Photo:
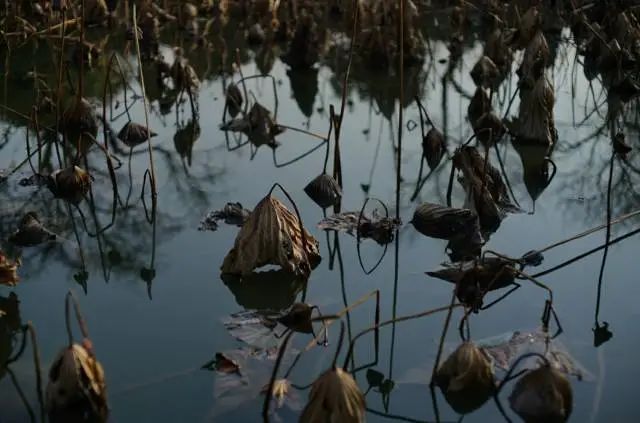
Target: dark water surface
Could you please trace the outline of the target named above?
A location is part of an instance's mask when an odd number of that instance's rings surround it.
[[[221,77],[217,56],[198,49],[188,55],[203,82],[198,97],[200,136],[192,146],[177,143],[173,135],[192,119],[188,101],[162,115],[157,101],[151,101],[150,127],[159,134],[152,141],[158,192],[156,235],[146,220],[140,194],[148,158],[144,144],[133,149],[131,172],[134,182],[128,207],[118,207],[114,226],[97,239],[86,234],[77,211],[73,215],[82,242],[79,250],[65,203],[54,199],[46,188],[22,187],[17,181],[32,174],[27,164],[0,187],[0,231],[3,250],[15,253],[6,240],[25,211],[33,210],[63,240],[22,251],[19,286],[0,288],[0,297],[18,296],[21,322],[31,321],[37,330],[43,369],[47,369],[66,339],[63,299],[70,288],[78,295],[97,355],[105,370],[113,422],[190,421],[260,421],[261,388],[267,382],[274,361],[247,358],[242,382],[228,390],[219,374],[199,368],[217,353],[244,346],[228,334],[222,322],[232,313],[255,308],[285,308],[302,298],[303,290],[276,278],[273,289],[228,285],[220,279],[220,266],[239,229],[222,224],[216,232],[198,231],[199,221],[209,211],[236,200],[251,210],[276,181],[285,186],[297,203],[305,225],[319,241],[323,260],[307,282],[305,301],[318,305],[324,314],[331,314],[375,289],[380,289],[382,320],[449,304],[452,286],[424,274],[448,260],[444,241],[423,237],[408,223],[419,202],[445,203],[451,161],[445,158],[412,202],[421,158],[419,128],[403,131],[400,212],[404,224],[376,270],[367,276],[359,265],[354,236],[326,234],[315,227],[324,215],[302,190],[322,169],[324,145],[298,160],[290,162],[322,142],[290,130],[277,137],[279,148],[241,146],[219,129],[224,105],[224,86],[232,76]],[[591,376],[580,382],[573,377],[574,409],[571,422],[631,422],[637,420],[635,382],[640,376],[636,361],[638,308],[637,237],[609,248],[599,320],[608,322],[614,338],[598,348],[593,347],[594,310],[601,252],[541,278],[554,290],[555,307],[565,329],[559,340]],[[590,136],[602,126],[606,105],[593,114],[593,103],[603,103],[606,98],[596,78],[592,93],[570,43],[560,43],[551,75],[556,88],[555,119],[560,138],[552,155],[559,171],[537,199],[534,213],[509,214],[486,247],[516,257],[605,222],[610,143],[607,129],[594,138]],[[379,198],[395,212],[395,156],[398,122],[396,75],[359,73],[350,86],[341,139],[344,192],[342,210],[359,210],[368,196]],[[376,370],[395,382],[388,399],[374,389],[366,394],[369,421],[386,421],[380,413],[423,421],[436,420],[428,386],[445,315],[440,314],[382,329]],[[448,137],[448,155],[472,134],[465,112],[474,87],[468,73],[481,53],[480,44],[468,45],[452,76],[459,86],[443,81],[449,53],[443,41],[430,40],[433,56],[409,78],[409,99],[418,94],[434,122]],[[340,106],[342,64],[330,54],[315,73],[300,75],[276,59],[269,73],[277,80],[277,122],[326,135],[329,104]],[[516,330],[531,330],[539,326],[546,292],[526,282],[513,296],[471,319],[471,338],[481,339]],[[38,72],[47,72],[50,51],[29,44],[3,56],[2,102],[28,114],[34,86],[23,77],[36,64]],[[616,162],[612,192],[614,217],[637,208],[638,158],[632,151],[628,163]],[[0,122],[0,169],[11,169],[25,158],[25,121],[6,111]],[[526,211],[533,209],[520,156],[508,138],[498,148],[516,198]],[[338,330],[333,326],[329,348],[317,347],[302,359],[291,376],[296,384],[307,385],[329,365]],[[95,148],[88,156],[95,171],[94,194],[101,226],[110,221],[111,189],[103,158]],[[29,418],[8,375],[0,373],[0,423],[25,421]],[[544,269],[605,242],[602,231],[545,253]],[[29,350],[11,367],[31,403],[36,404],[35,376]],[[349,314],[349,336],[373,324],[374,306],[369,301]],[[273,109],[273,89],[269,79],[248,80],[247,87],[264,106]],[[88,96],[99,105],[104,74],[101,66],[87,74]],[[126,145],[113,152],[124,164],[117,172],[121,196],[126,196],[129,186]],[[372,267],[384,250],[373,241],[364,239],[361,244],[364,267]],[[364,336],[357,344],[355,362],[363,364],[374,358],[373,336]],[[463,421],[502,421],[494,403],[490,401]],[[244,76],[261,73],[254,59],[262,52],[242,49]],[[496,92],[502,115],[517,83],[513,77]],[[462,312],[456,311],[448,334],[445,354],[458,344],[457,324]],[[118,46],[130,68],[130,86],[138,93],[134,57]],[[442,421],[458,420],[438,391],[438,406]],[[404,118],[418,123],[418,107],[407,99]],[[132,120],[144,124],[142,100],[132,104]],[[625,233],[639,224],[634,219],[613,228],[613,236]],[[295,421],[299,411],[284,407],[279,414],[283,421]],[[88,272],[87,295],[73,277],[82,271]],[[91,233],[96,229],[87,203],[80,205]],[[452,203],[461,207],[465,196],[456,181]],[[631,144],[637,144],[637,132],[631,123],[625,129]],[[154,268],[155,276],[149,285],[142,279],[141,271]],[[363,392],[368,387],[364,370],[355,376]],[[292,342],[300,350],[311,338],[299,335]],[[109,124],[117,131],[126,121],[125,115]],[[303,407],[309,392],[305,390],[296,393]],[[173,54],[169,45],[161,46],[168,59]],[[331,261],[329,249],[337,248],[336,259]]]

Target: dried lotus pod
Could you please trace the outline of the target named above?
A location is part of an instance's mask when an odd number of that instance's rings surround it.
[[[234,118],[238,113],[243,103],[243,99],[242,94],[240,90],[236,84],[230,83],[226,90],[226,106],[229,113]]]
[[[65,416],[71,414],[90,415],[94,417],[95,421],[104,421],[108,411],[107,406],[106,387],[103,368],[90,351],[84,345],[74,344],[72,346],[63,348],[51,366],[49,373],[49,379],[46,390],[46,408],[51,421],[66,421]],[[88,344],[87,340],[82,344]]]
[[[56,198],[61,198],[75,204],[79,203],[87,193],[91,184],[91,177],[84,169],[74,165],[63,169],[58,170],[50,174],[47,180],[47,186]]]
[[[495,392],[495,382],[492,367],[489,359],[485,353],[472,342],[463,342],[440,366],[436,372],[434,381],[441,389],[446,400],[457,413],[467,414],[481,407]]]
[[[298,275],[308,276],[313,268],[319,263],[320,259],[318,248],[318,241],[305,229],[297,216],[289,211],[284,204],[274,197],[270,193],[258,203],[242,227],[236,238],[234,246],[226,256],[222,265],[222,273],[246,276],[256,269],[269,264],[278,265],[287,270]]]
[[[479,231],[478,217],[475,212],[467,209],[460,209],[447,207],[427,202],[420,205],[416,208],[413,218],[410,223],[422,234],[431,237],[441,239],[449,239],[466,235],[471,235]]]
[[[342,191],[336,180],[331,176],[325,173],[323,173],[311,181],[304,189],[305,193],[317,204],[324,209],[339,204],[342,196]]]
[[[14,233],[10,235],[9,240],[12,244],[22,247],[26,247],[38,245],[42,243],[56,239],[56,235],[45,228],[38,218],[36,212],[28,212],[23,216],[17,229]]]
[[[125,144],[130,147],[136,146],[145,142],[152,137],[157,136],[157,134],[146,127],[140,124],[130,121],[123,126],[123,127],[118,134],[117,137],[119,139]]]
[[[570,416],[573,404],[573,396],[570,383],[562,373],[548,365],[543,366],[528,372],[518,380],[509,398],[511,409],[527,423],[564,423]]]
[[[332,368],[323,373],[312,385],[308,402],[299,418],[301,423],[337,422],[346,423],[360,423],[365,421],[365,399],[357,384],[351,375],[340,368]]]
[[[422,141],[423,154],[426,159],[430,169],[432,170],[436,168],[440,162],[446,150],[446,144],[444,136],[439,130],[434,127],[427,132]]]

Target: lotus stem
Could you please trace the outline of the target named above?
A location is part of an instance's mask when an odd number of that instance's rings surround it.
[[[436,355],[436,359],[432,371],[432,375],[431,379],[430,386],[434,386],[435,375],[440,363],[442,352],[452,313],[453,309],[455,305],[456,296],[457,284],[453,291],[450,306],[446,308],[447,314],[440,339],[439,344],[438,350]]]
[[[369,270],[367,271],[364,266],[361,253],[360,240],[361,240],[360,231],[360,227],[362,219],[366,206],[370,200],[374,200],[381,204],[384,210],[386,219],[389,217],[389,212],[387,207],[379,198],[368,197],[365,201],[362,207],[358,216],[357,226],[356,231],[356,238],[357,242],[356,245],[358,258],[360,266],[364,273],[368,275],[374,272],[378,268],[385,256],[388,248],[388,244],[385,244],[383,252],[376,264]]]
[[[44,400],[42,386],[42,381],[41,362],[39,349],[35,329],[31,321],[27,322],[27,329],[29,332],[32,345],[34,366],[36,373],[36,385],[39,405],[40,407],[40,417],[42,422],[46,422],[45,413]]]

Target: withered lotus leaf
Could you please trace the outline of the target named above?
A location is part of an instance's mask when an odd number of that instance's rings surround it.
[[[418,206],[411,222],[416,229],[424,235],[435,238],[444,239],[450,239],[457,236],[472,235],[479,231],[478,217],[475,212],[467,209],[462,209],[452,208],[426,202]]]
[[[19,279],[17,273],[18,263],[10,261],[4,254],[0,249],[0,285],[14,286],[18,283]]]
[[[312,385],[308,403],[305,407],[300,418],[301,423],[317,423],[334,422],[359,423],[365,421],[365,399],[357,384],[350,374],[339,368],[332,368],[323,373]]]
[[[47,185],[50,190],[55,196],[76,204],[82,200],[90,188],[91,182],[91,176],[84,170],[77,166],[70,166],[66,168],[58,170],[50,174],[47,181]]]
[[[144,143],[148,139],[157,135],[156,133],[152,131],[147,129],[147,127],[137,123],[129,121],[123,127],[120,131],[117,136],[122,142],[128,146],[132,147]]]
[[[87,405],[96,416],[106,416],[107,408],[106,385],[102,366],[84,346],[79,344],[73,344],[72,346],[63,348],[54,361],[49,372],[49,379],[46,390],[46,407],[49,414],[56,415],[76,406]]]
[[[325,173],[323,173],[311,181],[304,189],[305,193],[317,204],[323,209],[328,207],[337,205],[340,201],[342,195],[342,191],[336,180],[331,176]]]
[[[242,227],[236,238],[234,246],[225,258],[222,267],[222,274],[239,274],[244,276],[248,275],[255,269],[270,264],[280,266],[284,269],[299,275],[308,276],[311,271],[320,261],[318,242],[302,225],[297,216],[289,211],[283,203],[270,194],[259,202]]]
[[[422,141],[423,155],[424,155],[431,170],[435,169],[440,162],[446,149],[444,134],[435,128],[431,128],[424,137]]]
[[[532,89],[523,89],[521,92],[521,100],[518,121],[517,132],[519,136],[527,140],[544,145],[552,145],[556,139],[556,132],[553,113],[555,98],[553,88],[550,81],[545,75],[541,75],[537,80]]]
[[[34,246],[52,240],[56,240],[56,235],[44,227],[44,226],[39,220],[35,212],[28,212],[22,218],[17,230],[9,236],[9,240],[12,244],[23,247]]]
[[[499,72],[498,68],[494,62],[490,57],[483,55],[474,66],[471,71],[470,74],[476,86],[486,88],[495,87],[499,77]]]
[[[226,93],[226,105],[230,115],[234,118],[238,113],[243,103],[243,99],[242,94],[240,90],[236,84],[230,83],[227,88]]]
[[[509,399],[512,410],[528,423],[564,423],[569,417],[572,411],[573,397],[570,383],[565,376],[546,364],[536,369],[528,372],[518,380]]]
[[[435,382],[441,389],[447,401],[456,412],[463,414],[470,413],[483,405],[494,392],[495,388],[494,374],[489,359],[481,349],[471,342],[464,342],[440,365],[435,376]]]
[[[306,333],[313,333],[313,328],[311,318],[313,308],[311,305],[304,303],[295,303],[286,314],[279,318],[278,317],[278,322],[290,329],[297,332]]]

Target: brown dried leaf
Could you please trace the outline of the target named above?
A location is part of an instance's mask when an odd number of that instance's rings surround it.
[[[570,383],[560,372],[548,366],[544,365],[536,369],[530,371],[520,378],[516,384],[512,393],[509,398],[511,409],[526,422],[564,423],[570,416],[573,404],[573,396]]]
[[[222,267],[222,273],[249,275],[253,270],[268,264],[279,265],[284,269],[300,275],[308,276],[312,269],[319,263],[320,257],[317,240],[303,227],[304,235],[301,231],[301,223],[295,215],[289,211],[283,203],[270,194],[259,202],[238,234],[234,246],[225,258]]]
[[[14,286],[18,283],[19,279],[17,273],[18,263],[9,261],[2,251],[0,249],[0,284],[3,285]]]
[[[333,422],[358,423],[365,421],[365,399],[357,384],[350,374],[339,368],[326,370],[312,385],[309,400],[300,418],[300,423]]]
[[[46,390],[46,406],[49,413],[63,412],[79,402],[90,405],[92,411],[99,416],[106,416],[107,408],[106,387],[103,368],[84,345],[74,344],[70,347],[66,347],[60,351],[49,370],[49,380]],[[84,344],[89,347],[89,342]]]

